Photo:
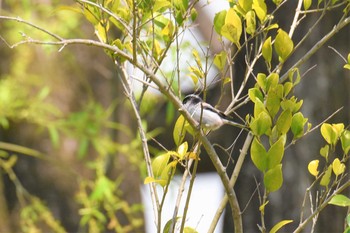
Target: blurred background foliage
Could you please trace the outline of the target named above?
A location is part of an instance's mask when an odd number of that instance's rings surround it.
[[[1,42],[0,53],[2,58],[0,62],[0,143],[0,194],[0,220],[1,232],[73,232],[84,231],[95,232],[104,231],[129,232],[143,229],[143,218],[139,190],[140,176],[143,166],[142,152],[135,127],[129,125],[131,121],[128,107],[122,93],[117,84],[113,64],[99,48],[74,46],[59,52],[58,47],[35,45],[11,49]],[[75,4],[70,1],[54,1],[30,0],[16,1],[6,0],[0,2],[1,14],[20,17],[60,35],[65,38],[94,38],[94,28],[78,14],[61,6]],[[0,33],[10,45],[24,38],[48,38],[45,34],[25,25],[3,20],[0,27]]]

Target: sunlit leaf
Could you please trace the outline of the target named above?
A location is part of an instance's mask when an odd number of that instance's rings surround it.
[[[321,133],[323,137],[326,141],[328,144],[335,145],[337,141],[339,136],[338,133],[337,127],[333,127],[335,126],[327,123],[323,123],[321,127]]]
[[[304,135],[304,127],[308,120],[307,118],[304,118],[303,114],[300,112],[297,113],[292,116],[291,130],[294,136],[294,139],[297,139]]]
[[[160,155],[153,159],[152,164],[152,166],[154,177],[160,177],[163,171],[167,165],[171,156],[170,157],[170,153],[167,153]],[[175,151],[174,154],[176,153]]]
[[[215,14],[214,21],[214,28],[216,32],[220,35],[222,35],[221,30],[224,24],[225,24],[225,20],[227,12],[228,11],[225,10],[221,11]]]
[[[332,164],[332,167],[333,171],[336,176],[341,175],[343,172],[344,174],[345,168],[346,168],[344,164],[340,162],[341,161],[338,158],[334,159],[334,160]]]
[[[264,172],[267,168],[267,153],[263,145],[259,142],[257,138],[255,137],[252,143],[251,148],[251,158],[254,164],[260,171]]]
[[[318,168],[319,164],[319,160],[311,160],[313,161],[309,162],[308,166],[308,170],[310,174],[316,177],[317,177],[319,173]]]
[[[294,221],[292,220],[283,220],[279,222],[270,230],[270,233],[275,233],[280,229],[287,224],[291,223]]]
[[[271,37],[268,37],[263,44],[262,50],[262,54],[265,60],[268,65],[269,69],[271,67],[272,51]]]
[[[252,8],[252,6],[253,0],[238,0],[239,6],[246,12],[250,11]]]
[[[349,207],[350,205],[350,199],[344,195],[340,194],[336,194],[338,195],[333,196],[329,203],[330,204],[343,207]]]
[[[264,98],[263,95],[259,89],[260,88],[250,88],[248,91],[248,95],[251,101],[255,103],[256,101],[256,97],[259,101],[263,102]]]
[[[258,116],[258,117],[253,119],[250,124],[250,127],[254,135],[259,136],[263,135],[264,134],[269,135],[271,130],[272,122],[271,118],[266,111],[262,111]]]
[[[278,85],[279,81],[279,75],[276,73],[271,73],[266,79],[266,91],[268,92],[271,88],[275,88]]]
[[[305,10],[308,10],[310,7],[312,3],[312,0],[303,0],[303,5]]]
[[[342,148],[345,154],[349,154],[348,153],[350,149],[350,131],[348,130],[344,130],[340,138],[342,146]]]
[[[265,20],[267,12],[267,8],[266,4],[264,0],[253,0],[253,4],[252,7],[261,22],[263,22]]]
[[[283,183],[282,166],[282,164],[280,164],[275,167],[267,171],[264,175],[264,183],[265,187],[268,192],[273,192],[279,190]]]
[[[253,11],[248,11],[245,17],[246,23],[246,30],[248,34],[253,35],[255,33],[256,27],[256,19],[255,12]]]
[[[235,44],[239,47],[240,46],[239,43],[242,32],[242,23],[240,18],[234,10],[233,8],[230,8],[227,12],[225,19],[225,24],[222,26],[221,31],[221,35],[223,36]]]
[[[293,42],[287,33],[281,29],[279,29],[275,41],[274,46],[275,50],[279,57],[281,62],[284,62],[291,53],[293,50],[294,46]]]
[[[182,232],[187,233],[197,233],[199,232],[194,229],[195,228],[188,227],[184,227],[184,231]]]
[[[286,134],[289,130],[291,126],[292,120],[292,115],[290,111],[288,110],[284,110],[278,118],[276,124],[277,130],[282,134]]]
[[[258,73],[257,78],[257,82],[260,88],[265,92],[267,92],[266,83],[266,75],[263,73]]]
[[[284,138],[282,137],[280,137],[280,139],[272,145],[267,153],[267,168],[268,170],[275,167],[276,166],[281,163],[284,153]]]
[[[188,144],[189,143],[185,142],[183,143],[178,147],[177,152],[179,156],[179,159],[182,160],[186,154],[188,149]]]

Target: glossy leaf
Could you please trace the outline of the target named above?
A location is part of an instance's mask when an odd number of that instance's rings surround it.
[[[222,11],[221,11],[215,14],[214,21],[214,28],[216,32],[220,35],[222,35],[221,32],[221,30],[224,24],[225,24],[225,20],[227,12],[228,11],[224,10]]]
[[[309,120],[306,118],[304,118],[303,114],[300,112],[297,113],[292,116],[291,130],[294,136],[294,139],[297,139],[303,136],[304,134],[304,127],[306,123]]]
[[[344,164],[340,162],[341,161],[338,158],[334,159],[334,160],[332,164],[333,173],[337,176],[343,174],[345,170],[345,168],[346,168]]]
[[[267,111],[262,111],[257,118],[253,119],[251,123],[250,122],[250,127],[254,135],[259,136],[263,135],[264,134],[269,135],[271,130],[272,122],[271,117],[265,112]]]
[[[289,130],[291,126],[292,120],[292,115],[290,111],[288,110],[284,110],[278,118],[276,124],[277,130],[282,134],[286,134]]]
[[[291,223],[294,221],[292,220],[283,220],[279,222],[270,230],[270,233],[275,233],[280,229],[287,224]]]
[[[265,171],[267,168],[267,153],[264,147],[259,141],[256,137],[255,137],[252,143],[251,148],[251,158],[254,164],[260,171],[265,172]]]
[[[248,11],[245,17],[246,23],[246,30],[248,34],[253,35],[255,33],[256,27],[256,17],[255,12],[251,10],[252,11]]]
[[[342,132],[342,130],[344,127],[344,125],[342,124],[333,124],[323,123],[321,127],[321,134],[328,144],[335,145],[339,137]]]
[[[338,195],[333,196],[329,203],[330,204],[343,207],[349,207],[350,205],[350,199],[344,195],[340,194],[336,194]]]
[[[271,37],[268,37],[263,44],[262,50],[262,54],[265,60],[268,65],[269,69],[271,66],[272,52],[272,48]]]
[[[312,3],[312,0],[303,0],[303,6],[305,10],[308,10],[310,7]]]
[[[279,190],[283,183],[282,166],[282,164],[280,164],[275,167],[267,171],[264,175],[264,184],[267,191],[268,192],[273,192]]]
[[[163,171],[167,165],[169,161],[171,153],[166,153],[161,155],[160,155],[155,158],[154,159],[152,162],[152,166],[154,177],[160,177]],[[174,154],[176,153],[175,151]]]
[[[260,88],[250,88],[248,91],[248,95],[251,101],[254,103],[256,102],[256,97],[261,103],[264,99],[263,95],[259,89]]]
[[[182,160],[185,156],[188,150],[188,144],[189,143],[185,142],[183,143],[178,147],[177,152],[179,156],[179,159]]]
[[[271,73],[266,79],[266,90],[267,92],[271,89],[276,87],[278,85],[279,79],[279,75],[276,73]]]
[[[253,0],[238,0],[239,6],[246,12],[250,11],[252,8]]]
[[[348,130],[344,130],[340,138],[342,146],[342,148],[345,154],[349,154],[348,153],[350,149],[350,131]]]
[[[272,90],[271,88],[267,95],[266,102],[266,107],[270,114],[273,119],[277,113],[280,109],[280,106],[281,98],[278,93],[278,88],[273,88]]]
[[[221,35],[223,36],[238,46],[239,46],[239,43],[242,32],[242,23],[240,18],[232,7],[227,12],[225,19],[225,24],[222,26],[221,31]]]
[[[317,177],[319,173],[318,168],[319,164],[319,160],[311,160],[313,161],[309,162],[308,166],[308,170],[310,174],[316,177]]]
[[[258,73],[257,78],[257,83],[261,89],[265,92],[267,92],[266,87],[266,75],[263,73]]]
[[[277,165],[281,163],[284,153],[284,139],[283,137],[279,137],[281,138],[271,146],[267,154],[267,168],[268,170],[273,168]]]
[[[267,12],[267,8],[266,4],[264,0],[253,0],[253,3],[252,8],[256,13],[257,17],[259,18],[260,22],[264,22],[266,17]]]
[[[274,46],[275,50],[278,55],[281,62],[284,62],[291,53],[293,50],[294,46],[293,41],[292,41],[287,33],[281,29],[279,29],[275,41]]]

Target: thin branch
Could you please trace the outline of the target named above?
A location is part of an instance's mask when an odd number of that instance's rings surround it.
[[[340,193],[350,186],[350,180],[349,180],[332,193],[322,204],[318,206],[314,212],[301,223],[299,225],[294,231],[293,233],[298,233],[302,231],[309,222],[325,208],[329,203],[332,198],[336,195]]]
[[[237,180],[238,176],[240,172],[247,153],[249,149],[249,147],[253,138],[253,136],[251,132],[249,132],[247,136],[244,144],[241,151],[235,167],[229,183],[231,189],[233,188]],[[216,212],[209,229],[208,233],[214,232],[214,231],[219,220],[221,215],[222,215],[223,211],[226,206],[228,201],[228,197],[226,193],[220,204]]]
[[[141,139],[144,156],[147,166],[146,165],[148,174],[150,177],[154,177],[152,169],[151,160],[151,159],[147,142],[147,139],[146,134],[143,128],[142,121],[136,101],[136,100],[131,87],[129,78],[125,68],[117,62],[115,62],[115,63],[120,71],[120,75],[119,75],[125,91],[133,109],[137,121],[139,133]],[[159,200],[156,189],[155,183],[151,182],[153,183],[150,183],[150,191],[152,199],[155,218],[156,221],[158,220],[158,211],[160,207]],[[156,223],[157,229],[161,227],[159,222],[157,222]]]
[[[302,58],[298,59],[298,61],[280,78],[281,82],[283,82],[288,79],[288,75],[290,71],[296,67],[298,67],[305,62],[317,51],[330,39],[333,38],[334,35],[350,23],[350,17],[348,17],[343,20],[344,21],[339,22],[336,26],[334,26],[332,30],[327,34],[312,47]]]

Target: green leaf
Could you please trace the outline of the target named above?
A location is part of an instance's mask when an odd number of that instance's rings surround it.
[[[270,233],[275,233],[280,229],[287,224],[291,223],[292,222],[294,221],[292,220],[283,220],[279,222],[270,230]]]
[[[265,60],[268,65],[269,69],[271,67],[272,51],[271,37],[268,37],[265,41],[262,48],[262,54]]]
[[[225,24],[225,20],[227,12],[228,11],[225,10],[221,11],[215,14],[214,21],[214,28],[216,32],[220,35],[222,35],[221,30],[224,24]]]
[[[285,141],[283,137],[280,137],[280,139],[272,145],[268,152],[267,153],[267,168],[268,170],[273,168],[279,164],[281,163],[284,153],[284,145]]]
[[[264,105],[262,101],[259,100],[261,99],[255,99],[254,112],[254,117],[258,117],[259,116],[261,112],[266,112],[265,106]]]
[[[261,89],[265,92],[267,92],[266,83],[267,82],[266,79],[266,75],[263,73],[258,73],[257,78],[257,83]]]
[[[329,203],[330,204],[343,207],[349,207],[350,205],[350,199],[344,195],[340,194],[336,194],[338,195],[333,196]]]
[[[286,134],[290,128],[291,127],[292,119],[292,113],[287,109],[288,110],[284,110],[278,118],[276,124],[277,130],[282,134]]]
[[[214,58],[214,64],[221,72],[224,71],[225,66],[227,62],[227,53],[225,51],[221,51],[221,52],[215,55]]]
[[[266,79],[266,90],[267,92],[271,89],[276,87],[278,85],[279,81],[279,75],[276,73],[271,73]]]
[[[256,13],[256,14],[258,17],[260,21],[260,22],[264,22],[266,17],[267,12],[267,8],[266,4],[264,0],[253,0],[253,3],[252,8]]]
[[[253,0],[238,0],[239,6],[246,12],[250,11],[252,8],[252,6]]]
[[[284,89],[283,87],[284,91],[284,97],[287,97],[288,93],[289,94],[293,87],[293,83],[289,82],[285,82],[284,85]]]
[[[177,120],[174,127],[173,133],[173,137],[175,145],[177,145],[181,144],[186,134],[186,132],[190,132],[188,133],[193,134],[193,130],[192,128],[182,115],[180,115]]]
[[[286,60],[293,50],[294,46],[293,42],[287,33],[281,29],[279,29],[275,41],[274,46],[275,50],[278,55],[281,62],[283,62]]]
[[[273,119],[275,116],[278,112],[280,108],[281,97],[280,96],[278,92],[278,88],[273,88],[272,90],[271,88],[267,95],[266,102],[266,107],[270,114]]]
[[[350,149],[350,131],[348,130],[344,130],[340,138],[343,151],[344,151],[344,154],[348,154],[348,153]]]
[[[312,0],[303,0],[303,5],[305,10],[308,10],[310,7],[312,3]]]
[[[288,76],[291,83],[292,81],[293,85],[297,85],[300,82],[301,78],[300,73],[298,68],[293,68],[288,74]]]
[[[260,88],[250,88],[248,91],[248,95],[251,101],[254,103],[256,102],[256,97],[261,103],[264,99],[263,95],[259,89]]]
[[[267,153],[263,145],[259,142],[257,138],[255,137],[252,143],[251,148],[251,158],[254,164],[260,171],[265,172],[265,171],[267,168]]]
[[[323,175],[321,179],[320,184],[321,185],[325,187],[327,187],[330,181],[331,176],[332,172],[332,165],[329,165],[327,169]]]
[[[155,160],[152,161],[152,165],[153,173],[154,177],[160,177],[163,171],[167,165],[169,161],[171,155],[170,153],[167,153],[160,155],[153,159]],[[172,153],[176,154],[176,152],[174,152]]]
[[[222,26],[221,31],[221,35],[223,36],[235,44],[239,47],[240,46],[239,43],[242,32],[242,23],[240,18],[232,7],[227,12],[225,19],[225,24]]]
[[[326,161],[328,161],[329,147],[328,143],[327,145],[326,145],[320,149],[320,155],[326,159]]]
[[[186,154],[188,150],[188,144],[186,141],[180,145],[177,150],[178,156],[179,154],[179,159],[182,160]]]
[[[157,181],[160,185],[164,186],[168,184],[175,173],[176,167],[176,165],[179,163],[175,160],[166,165],[166,166],[163,170],[159,180]]]
[[[257,118],[253,119],[251,123],[250,122],[250,127],[254,135],[259,136],[263,135],[264,134],[269,135],[271,131],[272,122],[271,118],[266,111],[262,111]]]
[[[254,11],[248,11],[246,15],[245,14],[246,26],[246,30],[248,34],[253,35],[255,33],[256,29],[256,16]]]
[[[275,167],[267,171],[264,176],[264,184],[266,189],[268,193],[276,191],[282,186],[283,182],[282,168],[282,164],[280,164]]]
[[[303,136],[304,134],[304,127],[306,123],[309,120],[306,118],[304,118],[303,114],[300,112],[297,113],[292,116],[291,130],[294,136],[294,139],[297,139]]]
[[[343,124],[333,124],[323,123],[321,127],[321,134],[328,144],[335,145],[341,134],[343,132],[344,126]]]

